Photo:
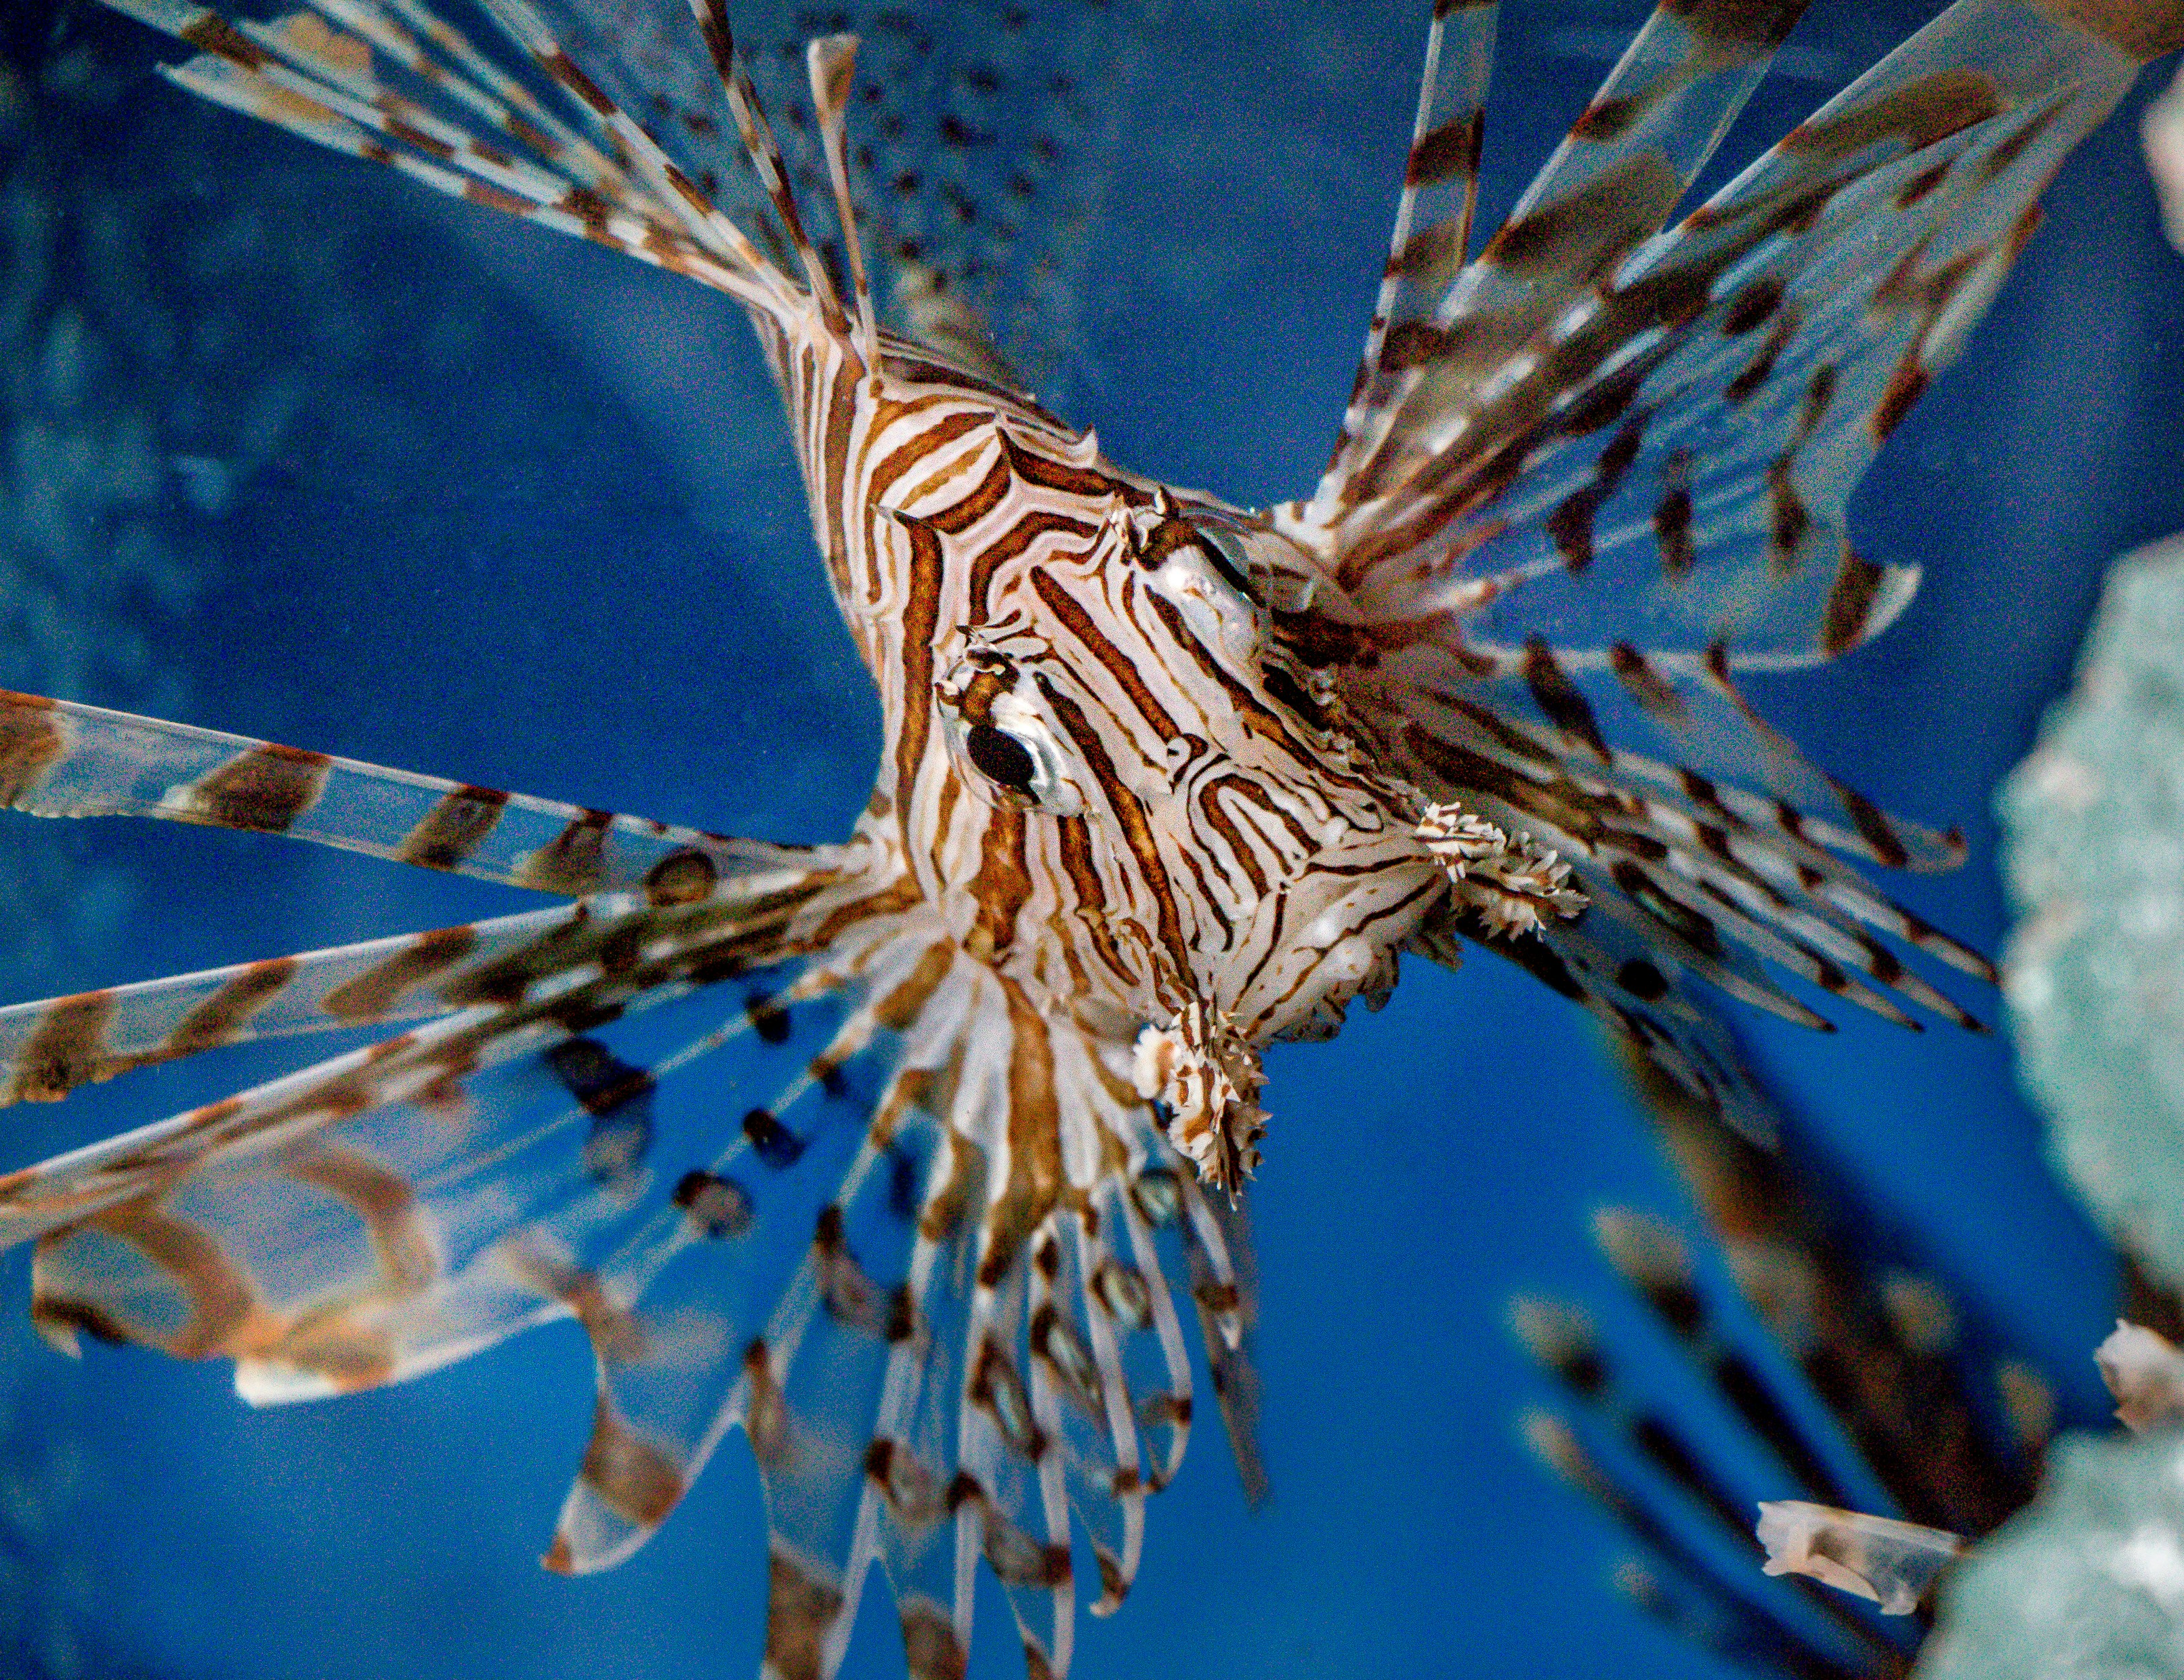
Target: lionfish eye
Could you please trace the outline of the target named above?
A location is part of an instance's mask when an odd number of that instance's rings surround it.
[[[964,749],[974,766],[994,782],[1027,798],[1034,797],[1033,783],[1038,766],[1030,750],[1014,737],[989,724],[976,724],[966,732]]]

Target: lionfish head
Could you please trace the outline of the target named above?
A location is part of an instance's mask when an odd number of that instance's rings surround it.
[[[1443,875],[1416,837],[1407,793],[1359,755],[1331,688],[1285,629],[1309,606],[1318,580],[1304,554],[1255,518],[1116,481],[1096,520],[1078,519],[1078,534],[995,560],[995,543],[959,556],[978,579],[971,620],[934,636],[932,731],[956,792],[931,808],[965,825],[935,847],[905,832],[911,854],[935,857],[936,887],[967,947],[1078,1015],[1138,1035],[1139,1087],[1182,1115],[1248,1111],[1258,1082],[1256,1049],[1274,1037],[1331,1033],[1352,996],[1381,996],[1394,979],[1394,948],[1443,897]]]

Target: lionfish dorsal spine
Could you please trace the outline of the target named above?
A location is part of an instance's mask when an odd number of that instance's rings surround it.
[[[838,34],[812,40],[806,53],[807,74],[856,309],[855,336],[860,357],[868,372],[878,370],[880,347],[871,281],[859,229],[860,218],[849,176],[846,113],[854,80],[859,42],[854,35]]]

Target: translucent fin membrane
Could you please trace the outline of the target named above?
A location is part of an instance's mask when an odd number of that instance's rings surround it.
[[[638,891],[660,906],[705,899],[725,877],[772,869],[804,870],[825,854],[796,848],[733,839],[652,821],[386,768],[300,748],[86,706],[0,692],[0,804],[42,816],[130,815],[282,835],[402,862],[570,896]]]
[[[785,887],[665,909],[627,898],[478,926],[457,959],[423,963],[444,933],[114,993],[99,1049],[69,1066],[19,1052],[54,1088],[177,1053],[175,1026],[275,973],[229,1035],[337,1023],[329,995],[437,1020],[164,1123],[0,1179],[0,1237],[35,1239],[34,1315],[63,1346],[82,1333],[236,1362],[241,1392],[263,1404],[403,1381],[561,1316],[585,1327],[599,1368],[592,1435],[546,1555],[550,1566],[580,1572],[618,1562],[664,1520],[728,1427],[747,1430],[768,1491],[771,1656],[783,1674],[832,1672],[875,1560],[894,1584],[916,1672],[960,1672],[980,1559],[1002,1584],[1035,1667],[1067,1668],[1076,1604],[1074,1541],[1089,1540],[1095,1610],[1118,1605],[1142,1558],[1145,1500],[1176,1474],[1193,1419],[1190,1360],[1168,1278],[1184,1278],[1203,1319],[1231,1421],[1249,1423],[1241,1290],[1232,1243],[1127,1080],[1130,1048],[1048,1020],[932,926],[861,915],[870,888],[823,871]],[[48,1004],[19,1011],[30,1043],[83,1011]],[[814,957],[802,928],[848,924]]]
[[[2184,32],[2120,4],[2049,10],[2001,0],[1961,0],[1666,234],[1659,231],[1802,8],[1663,5],[1479,260],[1451,278],[1432,314],[1389,334],[1369,367],[1370,402],[1296,527],[1329,556],[1373,626],[1404,641],[1451,634],[1514,650],[1536,639],[1565,658],[1625,643],[1652,657],[1724,646],[1738,662],[1792,662],[1832,656],[1879,630],[1908,599],[1915,574],[1858,557],[1845,542],[1841,509],[1875,452],[1984,312],[2036,221],[2035,202],[2066,155],[2114,107],[2144,58]]]
[[[1527,1437],[1552,1470],[1613,1515],[1639,1550],[1624,1578],[1632,1596],[1665,1622],[1725,1657],[1793,1675],[1903,1674],[1914,1643],[1854,1602],[1863,1597],[1896,1616],[1913,1612],[1961,1543],[1990,1533],[2031,1498],[2056,1407],[2052,1377],[2008,1349],[1942,1282],[1882,1238],[1880,1223],[1859,1195],[1814,1156],[1801,1126],[1747,1076],[1746,1090],[1769,1110],[1780,1148],[1758,1149],[1634,1054],[1632,1067],[1724,1265],[1710,1265],[1706,1244],[1679,1223],[1636,1209],[1602,1209],[1594,1221],[1603,1258],[1687,1363],[1709,1410],[1750,1438],[1727,1452],[1689,1423],[1692,1399],[1626,1372],[1621,1349],[1574,1303],[1526,1299],[1512,1305],[1513,1327],[1562,1393],[1558,1405],[1527,1419]],[[1798,1596],[1764,1584],[1757,1565]]]

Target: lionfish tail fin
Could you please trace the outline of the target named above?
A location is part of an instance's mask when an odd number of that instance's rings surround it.
[[[833,869],[723,881],[707,899],[660,907],[635,895],[111,994],[102,1015],[74,999],[10,1013],[13,1077],[67,1085],[246,1035],[410,1015],[429,1017],[397,1035],[154,1126],[0,1178],[0,1242],[35,1240],[33,1315],[50,1339],[71,1347],[80,1333],[236,1362],[238,1390],[255,1404],[316,1398],[408,1378],[470,1355],[529,1326],[573,1316],[588,1333],[598,1371],[592,1432],[544,1560],[571,1573],[606,1568],[629,1555],[663,1521],[731,1426],[746,1430],[766,1485],[769,1517],[767,1670],[788,1677],[833,1673],[875,1561],[896,1594],[913,1674],[961,1675],[981,1558],[1009,1598],[1035,1675],[1067,1671],[1083,1552],[1095,1612],[1116,1608],[1140,1565],[1146,1499],[1178,1471],[1192,1422],[1192,1366],[1174,1288],[1189,1292],[1251,1479],[1240,1232],[1207,1203],[1131,1082],[1131,1045],[1050,1017],[876,882]]]

